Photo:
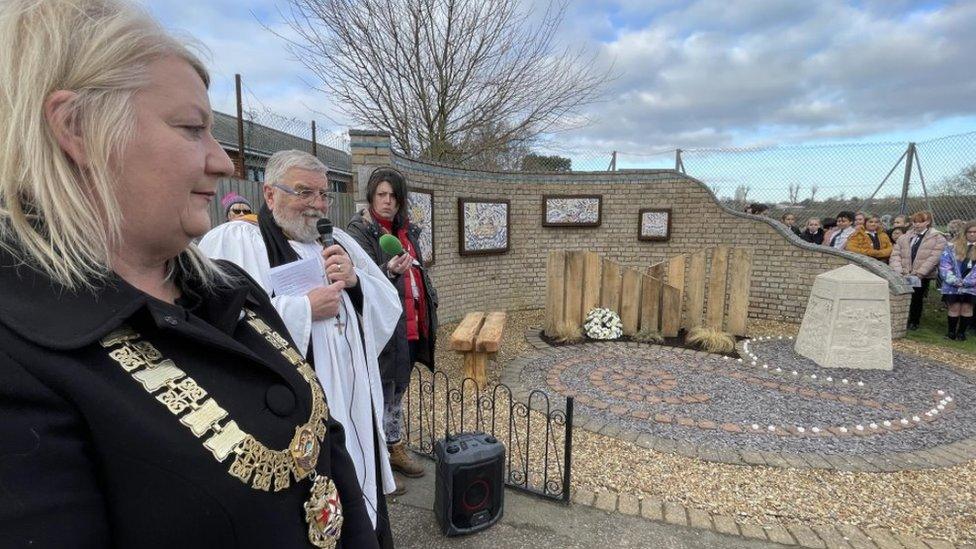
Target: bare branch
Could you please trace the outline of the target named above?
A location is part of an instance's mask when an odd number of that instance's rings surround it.
[[[538,25],[529,25],[518,0],[289,0],[281,15],[294,34],[283,36],[291,53],[315,75],[319,88],[337,102],[337,107],[358,124],[389,131],[397,148],[408,155],[436,160],[473,160],[490,156],[493,152],[503,157],[525,148],[533,138],[543,132],[557,130],[589,104],[598,101],[613,69],[603,69],[582,51],[556,50],[554,36],[565,15],[565,0],[549,0]]]

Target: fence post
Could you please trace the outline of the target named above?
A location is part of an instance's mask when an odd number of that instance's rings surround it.
[[[682,153],[682,149],[678,148],[675,152],[675,171],[678,171],[682,173],[686,173],[685,168],[683,164]]]
[[[613,151],[610,164],[608,168],[608,171],[616,171],[617,155],[617,151]]]
[[[313,156],[317,156],[317,146],[316,127],[316,123],[314,119],[311,122],[312,149],[311,151]]]
[[[574,398],[571,396],[566,399],[566,417],[564,441],[564,457],[563,480],[563,502],[569,503],[571,496],[571,491],[570,487],[571,483],[572,449],[573,418],[574,408]]]
[[[237,119],[238,141],[239,166],[238,175],[240,179],[246,179],[244,144],[243,114],[242,101],[242,95],[241,88],[242,86],[240,74],[235,74],[236,99],[237,107]]]
[[[903,215],[908,214],[908,209],[907,200],[911,176],[913,162],[916,152],[915,150],[916,146],[914,142],[908,143],[908,148],[905,154],[905,169],[899,213]]]

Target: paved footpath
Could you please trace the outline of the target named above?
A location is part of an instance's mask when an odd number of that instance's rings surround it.
[[[420,458],[428,472],[421,479],[406,479],[407,494],[390,500],[390,512],[396,547],[400,549],[434,549],[463,547],[467,549],[571,548],[647,548],[680,549],[704,548],[761,549],[783,547],[777,544],[653,521],[639,517],[603,511],[593,507],[575,504],[568,506],[522,494],[510,489],[505,491],[505,511],[502,520],[487,530],[468,536],[449,538],[442,535],[432,511],[434,496],[434,462]]]

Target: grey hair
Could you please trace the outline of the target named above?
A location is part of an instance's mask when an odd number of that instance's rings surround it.
[[[265,179],[264,186],[267,187],[282,181],[285,175],[290,169],[295,168],[318,172],[328,177],[328,168],[321,160],[309,153],[297,150],[283,150],[275,153],[269,158],[265,170]]]

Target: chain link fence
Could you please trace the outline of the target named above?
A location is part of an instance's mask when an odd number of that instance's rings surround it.
[[[863,211],[881,216],[884,222],[901,213],[929,210],[934,213],[936,225],[944,227],[951,219],[976,219],[976,131],[916,143],[896,142],[728,148],[669,149],[654,151],[616,151],[571,144],[557,136],[512,144],[498,150],[469,157],[462,161],[437,161],[462,168],[508,172],[612,172],[653,169],[675,169],[704,182],[724,205],[741,212],[754,203],[765,204],[769,216],[778,218],[787,213],[794,214],[801,226],[808,217],[834,217],[841,211]],[[244,149],[244,177],[262,183],[267,158],[276,151],[290,149],[304,150],[316,155],[329,167],[333,190],[341,193],[351,188],[352,172],[348,133],[321,131],[313,121],[283,116],[269,109],[243,82],[239,96],[243,115],[240,127],[237,116],[216,112],[214,133],[240,166],[240,149]]]
[[[934,213],[936,225],[943,226],[952,219],[976,219],[976,131],[917,143],[895,142],[741,148],[672,149],[646,152],[604,151],[568,146],[555,141],[536,141],[524,148],[521,157],[512,158],[508,150],[503,162],[494,164],[480,157],[457,165],[464,168],[522,172],[619,171],[654,169],[676,169],[705,183],[722,203],[735,210],[742,211],[755,202],[768,206],[767,214],[777,218],[792,212],[801,224],[809,217],[834,217],[841,211],[862,211],[881,216],[884,222],[901,213],[929,210]]]
[[[241,115],[218,112],[214,112],[214,135],[235,162],[239,178],[260,183],[264,181],[267,161],[274,152],[285,150],[301,150],[317,156],[330,169],[330,181],[333,191],[344,192],[351,187],[352,173],[348,134],[344,131],[330,131],[317,125],[314,118],[304,119],[282,115],[268,108],[238,75],[238,87],[237,102]]]

